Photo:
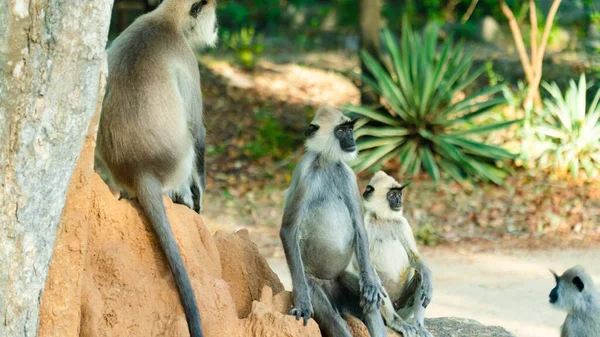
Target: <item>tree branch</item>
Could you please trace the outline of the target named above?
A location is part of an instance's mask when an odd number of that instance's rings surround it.
[[[526,76],[529,83],[533,83],[535,79],[534,72],[528,55],[524,44],[522,35],[519,27],[515,17],[512,11],[505,2],[504,0],[499,0],[503,14],[507,17],[508,21],[518,53],[520,60],[524,70]]]
[[[466,23],[471,16],[478,3],[479,0],[472,0],[467,10],[461,19],[461,23]]]
[[[532,65],[534,69],[534,76],[537,76],[536,67],[537,69],[538,49],[538,41],[537,37],[538,29],[537,10],[535,0],[529,0],[530,8],[529,7],[531,26],[531,30],[530,34],[531,38],[531,55]]]
[[[546,20],[544,31],[542,37],[541,44],[539,48],[538,55],[538,59],[536,63],[538,68],[536,71],[536,77],[539,77],[541,80],[541,73],[543,62],[543,60],[548,41],[551,30],[553,23],[555,17],[562,0],[554,0],[551,7]]]

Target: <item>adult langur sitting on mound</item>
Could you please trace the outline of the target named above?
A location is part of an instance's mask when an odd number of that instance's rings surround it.
[[[388,326],[406,337],[431,337],[430,333],[424,328],[424,312],[431,300],[433,290],[432,275],[424,260],[419,253],[411,227],[403,214],[403,189],[408,185],[401,185],[395,179],[379,170],[373,177],[363,193],[365,211],[365,225],[369,239],[369,246],[371,261],[376,271],[380,277],[389,296],[385,299],[381,308],[381,312]]]
[[[549,295],[551,304],[568,312],[567,316],[562,326],[561,337],[593,337],[600,336],[600,293],[597,291],[591,278],[584,270],[583,266],[576,266],[564,272],[560,277],[552,271],[555,278],[556,284]]]
[[[355,174],[345,162],[353,160],[358,152],[353,133],[354,122],[340,112],[329,107],[322,107],[317,113],[306,133],[306,153],[294,171],[290,187],[286,192],[283,220],[280,235],[292,277],[294,309],[289,313],[306,322],[313,315],[324,335],[332,337],[352,337],[349,329],[340,313],[349,313],[358,317],[365,322],[371,336],[382,337],[388,334],[378,308],[386,295],[379,279],[369,260],[368,241],[363,223],[361,201]],[[355,252],[360,269],[359,278],[345,271]]]
[[[162,197],[162,193],[169,193],[175,202],[182,203],[200,212],[205,184],[204,154],[205,150],[205,131],[202,118],[202,100],[200,86],[200,77],[194,48],[214,46],[217,40],[216,0],[165,0],[157,9],[139,18],[117,37],[108,50],[108,79],[98,131],[95,166],[110,186],[130,198],[137,198],[144,212],[155,230],[165,254],[177,285],[191,336],[198,337],[203,336],[199,312],[194,293],[165,212]]]

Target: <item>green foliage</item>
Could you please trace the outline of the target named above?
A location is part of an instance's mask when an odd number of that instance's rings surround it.
[[[590,14],[590,21],[595,25],[600,25],[600,12],[595,11]]]
[[[255,36],[255,29],[251,27],[245,27],[238,32],[232,34],[228,32],[223,32],[223,40],[225,46],[234,51],[236,62],[244,68],[248,70],[254,69],[257,59],[262,53],[264,49],[264,36],[261,34]]]
[[[504,81],[504,79],[502,75],[500,75],[494,71],[493,66],[494,65],[492,61],[487,61],[485,64],[485,68],[489,81],[490,86],[495,86]]]
[[[439,56],[436,51],[439,26],[431,24],[426,26],[423,38],[404,21],[401,40],[399,45],[388,30],[384,31],[382,40],[387,50],[391,65],[389,70],[366,52],[361,53],[365,64],[374,77],[362,77],[382,98],[387,109],[376,109],[364,106],[349,106],[348,110],[363,118],[357,123],[356,135],[361,153],[354,167],[356,171],[362,171],[377,163],[383,163],[397,157],[402,165],[401,174],[417,175],[422,168],[437,182],[443,172],[458,181],[474,178],[501,184],[507,173],[496,166],[496,162],[516,157],[502,148],[473,140],[468,137],[504,128],[518,121],[505,121],[488,125],[474,125],[474,120],[505,101],[502,97],[487,98],[501,92],[502,85],[486,88],[458,102],[455,97],[471,84],[486,70],[482,67],[471,72],[473,54],[466,51],[461,43],[456,46],[451,38],[443,42]]]
[[[255,159],[269,155],[277,160],[284,158],[290,154],[299,141],[292,132],[287,132],[278,120],[269,113],[258,110],[255,114],[258,127],[256,139],[244,145],[244,151],[251,159]]]
[[[217,14],[221,22],[219,24],[226,27],[231,28],[240,28],[249,21],[250,13],[248,7],[234,1],[225,1],[224,3],[220,2],[217,8]]]
[[[473,0],[461,0],[451,5],[455,0],[413,0],[397,1],[389,0],[384,3],[384,13],[398,7],[399,12],[404,14],[412,18],[417,21],[425,21],[423,20],[436,21],[442,23],[448,18],[453,18],[458,21],[466,12]],[[469,21],[476,22],[487,16],[491,16],[498,21],[502,22],[506,20],[500,8],[498,0],[479,0],[469,20]],[[507,5],[512,9],[516,11],[523,6],[524,1],[520,0],[506,0]],[[385,16],[392,22],[398,22],[397,17]]]
[[[572,79],[564,96],[556,83],[550,84],[544,82],[543,86],[552,97],[545,100],[545,109],[540,121],[532,129],[538,137],[540,154],[538,158],[539,163],[542,168],[548,168],[558,175],[570,173],[573,178],[578,178],[583,169],[588,179],[597,177],[600,169],[600,126],[598,122],[600,118],[600,108],[598,104],[600,97],[600,89],[596,94],[589,106],[587,106],[587,94],[588,86],[585,75],[581,75],[578,84]]]
[[[281,14],[284,10],[281,4],[280,0],[264,0],[259,3],[247,0],[219,0],[217,11],[220,26],[236,30],[247,26],[249,22],[262,28],[270,26],[278,26],[281,22]]]
[[[454,26],[452,34],[457,38],[461,38],[461,39],[478,41],[480,38],[480,32],[481,28],[478,24],[470,21],[466,22],[466,23]]]
[[[521,80],[518,80],[516,88],[512,89],[508,86],[504,86],[502,90],[507,103],[512,109],[517,110],[521,108],[529,90],[529,88],[526,83]]]
[[[425,224],[427,225],[419,226],[416,230],[415,235],[415,239],[420,243],[429,246],[434,246],[438,244],[441,238],[440,234],[438,232],[435,227],[430,224]]]

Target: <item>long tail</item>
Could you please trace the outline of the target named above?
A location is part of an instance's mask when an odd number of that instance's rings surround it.
[[[161,190],[161,186],[154,178],[142,178],[137,185],[137,197],[145,213],[153,227],[159,239],[162,248],[166,256],[175,280],[186,317],[190,334],[190,337],[203,337],[200,315],[197,305],[195,295],[173,234],[167,217],[162,198]]]

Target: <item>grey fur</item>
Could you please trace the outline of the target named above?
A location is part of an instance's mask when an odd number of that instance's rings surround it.
[[[162,200],[162,194],[166,193],[176,202],[184,204],[200,213],[205,185],[204,151],[205,143],[205,131],[202,118],[202,102],[199,70],[193,48],[215,44],[216,38],[216,0],[208,0],[193,18],[190,14],[190,7],[201,0],[164,0],[157,9],[139,18],[117,37],[107,51],[109,72],[98,132],[95,163],[96,169],[113,190],[120,190],[122,198],[137,199],[158,237],[174,277],[192,337],[203,337],[200,317],[193,289],[171,229]]]
[[[387,192],[403,188],[397,181],[380,170],[373,177],[365,194],[364,204],[366,209],[365,218],[365,226],[368,233],[371,261],[382,281],[385,288],[389,295],[384,301],[381,311],[387,326],[400,333],[405,337],[431,337],[424,325],[424,315],[425,309],[431,300],[433,291],[432,273],[419,253],[411,227],[403,215],[401,202],[399,208],[393,210],[387,199]]]
[[[600,295],[596,289],[592,279],[584,270],[583,266],[576,266],[563,273],[559,278],[555,273],[556,285],[551,294],[556,296],[554,304],[551,302],[554,306],[568,312],[567,316],[561,329],[561,337],[591,337],[600,336]],[[580,280],[583,285],[581,292],[573,281],[576,277]]]
[[[291,184],[286,193],[284,212],[280,234],[292,278],[294,307],[290,313],[306,323],[313,315],[325,335],[335,337],[351,337],[350,331],[341,316],[344,312],[356,315],[365,322],[372,336],[386,337],[386,329],[378,309],[385,295],[381,282],[370,263],[367,237],[363,223],[361,202],[355,175],[348,165],[341,159],[350,160],[357,154],[343,151],[339,142],[333,135],[336,126],[349,121],[341,112],[325,106],[318,111],[312,123],[319,128],[307,141],[307,152],[294,171]],[[354,253],[357,257],[361,277],[352,278],[345,271]]]

